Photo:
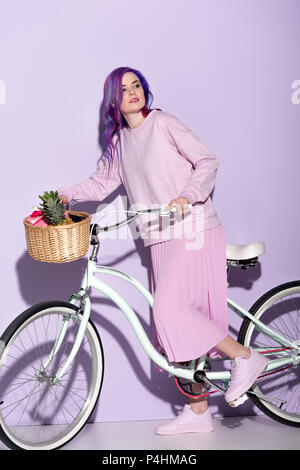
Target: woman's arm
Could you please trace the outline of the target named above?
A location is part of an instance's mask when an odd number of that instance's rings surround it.
[[[192,164],[193,168],[190,178],[186,186],[177,197],[186,197],[192,205],[196,202],[204,202],[209,196],[214,188],[219,162],[215,155],[196,135],[193,131],[185,127],[175,116],[171,116],[167,123],[168,132],[173,143],[176,147],[179,153],[188,161]]]
[[[61,187],[58,189],[58,193],[67,197],[69,203],[73,199],[73,201],[101,201],[104,199],[122,184],[118,169],[117,155],[114,155],[114,159],[109,172],[108,173],[109,165],[107,159],[101,158],[97,166],[97,170],[91,174],[88,178],[71,187]]]

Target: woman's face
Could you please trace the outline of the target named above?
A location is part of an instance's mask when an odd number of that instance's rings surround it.
[[[123,75],[122,80],[122,84],[123,96],[120,108],[121,113],[122,113],[126,119],[126,115],[133,113],[139,113],[145,105],[145,100],[144,91],[140,81],[136,74],[132,72],[128,72]]]

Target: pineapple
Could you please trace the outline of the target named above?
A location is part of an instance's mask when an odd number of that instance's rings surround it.
[[[60,225],[68,223],[73,223],[72,219],[65,216],[65,209],[64,204],[59,195],[57,191],[45,191],[43,196],[38,196],[43,202],[42,207],[38,208],[43,211],[49,225]]]

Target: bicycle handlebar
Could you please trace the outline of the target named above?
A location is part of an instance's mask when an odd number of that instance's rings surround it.
[[[171,209],[163,209],[162,207],[149,209],[144,209],[133,211],[131,210],[126,212],[133,212],[136,214],[134,215],[129,217],[118,223],[109,226],[103,227],[102,228],[99,224],[95,223],[90,226],[90,230],[92,230],[92,235],[98,236],[97,235],[101,232],[105,232],[111,230],[117,229],[129,223],[141,214],[154,213],[159,213],[160,216],[167,216],[171,214],[173,212],[178,212],[177,207],[173,205]],[[190,211],[192,205],[188,203],[188,205]]]

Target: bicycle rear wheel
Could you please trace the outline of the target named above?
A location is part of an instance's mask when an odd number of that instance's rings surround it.
[[[273,398],[269,401],[249,393],[248,396],[261,411],[276,421],[295,427],[300,427],[300,371],[297,365],[298,357],[293,365],[288,364],[272,371],[263,373],[251,390],[259,394],[263,394]],[[300,281],[292,281],[280,285],[270,290],[256,301],[249,311],[256,318],[293,342],[300,342]],[[291,348],[284,347],[258,330],[250,319],[245,318],[239,331],[238,340],[241,344],[255,348],[263,348],[268,354],[269,359],[281,358],[285,355],[292,356]]]
[[[98,399],[102,386],[104,370],[104,358],[101,340],[94,324],[89,320],[81,346],[69,368],[58,383],[54,384],[50,381],[70,353],[79,327],[82,316],[78,311],[78,307],[67,302],[57,301],[48,301],[31,307],[18,316],[7,328],[0,339],[0,402],[0,438],[10,449],[35,450],[52,450],[60,448],[76,436],[85,424],[93,411]],[[46,361],[55,343],[64,317],[69,318],[66,334],[59,350],[48,366],[46,373],[40,374],[38,372]]]

